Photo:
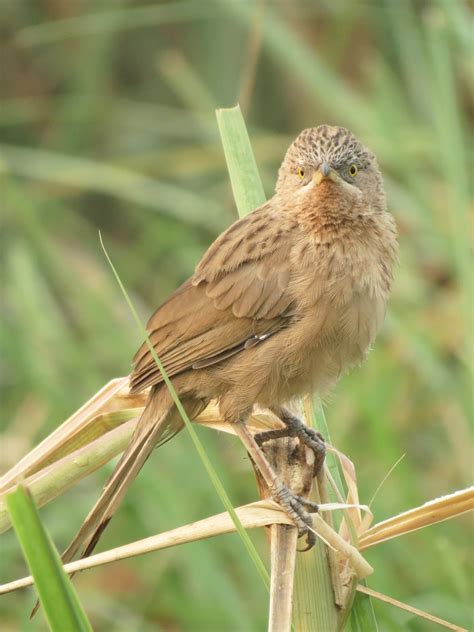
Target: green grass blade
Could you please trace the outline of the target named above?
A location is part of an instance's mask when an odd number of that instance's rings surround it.
[[[333,632],[337,629],[338,615],[338,610],[334,603],[334,596],[328,564],[327,552],[323,544],[319,541],[316,546],[308,552],[297,554],[295,576],[293,614],[292,618],[295,629],[299,632],[310,632],[317,630]]]
[[[36,507],[26,488],[19,486],[15,491],[7,495],[6,500],[11,519],[25,558],[35,582],[39,597],[51,630],[55,632],[63,632],[67,630],[71,632],[92,632],[92,628],[83,610],[70,579],[64,571],[57,551],[42,524]]]
[[[346,632],[377,632],[379,630],[371,598],[369,596],[359,592],[356,592],[352,606],[348,623],[345,628]],[[366,581],[362,581],[361,584],[366,585]]]
[[[216,110],[216,114],[220,133],[231,182],[235,202],[240,216],[244,216],[265,202],[265,193],[258,172],[255,158],[250,143],[247,131],[239,105],[232,108]]]

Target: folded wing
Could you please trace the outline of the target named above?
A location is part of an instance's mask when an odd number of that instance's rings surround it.
[[[197,266],[194,276],[180,287],[152,316],[147,327],[152,344],[170,377],[190,369],[196,369],[218,363],[264,340],[287,325],[291,311],[292,297],[288,290],[291,273],[288,254],[291,247],[279,216],[268,203],[236,222],[213,243]],[[134,369],[131,379],[132,390],[136,392],[163,381],[161,375],[145,342],[134,357]]]

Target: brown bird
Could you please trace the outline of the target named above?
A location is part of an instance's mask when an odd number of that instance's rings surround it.
[[[306,507],[316,511],[316,507],[296,496],[279,482],[259,447],[243,425],[256,404],[272,409],[284,423],[286,434],[298,437],[317,452],[325,450],[320,437],[284,406],[296,396],[313,391],[324,395],[346,370],[364,360],[381,326],[392,282],[392,269],[398,254],[395,221],[387,211],[382,178],[375,157],[347,129],[324,125],[304,130],[289,147],[279,172],[275,196],[247,216],[235,222],[210,246],[191,277],[154,313],[148,324],[149,337],[190,418],[195,418],[213,398],[218,400],[222,418],[235,425],[276,498],[297,523],[300,535],[307,533],[309,546],[314,542]],[[155,446],[179,431],[184,425],[146,343],[136,353],[130,384],[132,393],[150,388],[147,404],[130,443],[76,537],[62,556],[66,562],[79,552],[82,557],[89,556],[130,485]],[[258,443],[283,434],[282,430],[262,434]]]

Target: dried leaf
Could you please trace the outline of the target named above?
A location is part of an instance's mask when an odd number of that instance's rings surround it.
[[[97,418],[101,414],[134,407],[128,394],[128,377],[114,379],[109,382],[60,426],[24,457],[0,479],[0,493],[10,488],[15,481],[19,481],[39,470],[87,443],[98,436],[99,429],[88,435],[88,430],[94,426]],[[141,398],[133,398],[133,403],[137,403]]]
[[[379,543],[439,522],[453,518],[474,509],[474,487],[470,487],[428,502],[418,507],[378,523],[369,529],[360,537],[359,548],[363,550]]]
[[[135,427],[137,418],[130,420],[92,442],[35,473],[23,480],[23,484],[27,486],[37,505],[42,506],[66,491],[71,487],[107,462],[122,451],[129,441]],[[16,486],[16,481],[0,496],[0,533],[6,531],[11,525],[5,502],[6,494]]]

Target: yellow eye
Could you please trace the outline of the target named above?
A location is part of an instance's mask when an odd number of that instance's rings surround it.
[[[356,165],[354,164],[352,164],[349,169],[349,174],[353,177],[355,177],[357,174],[358,173],[358,169]]]
[[[305,173],[303,168],[299,168],[297,173],[300,179],[303,179],[305,174]]]

